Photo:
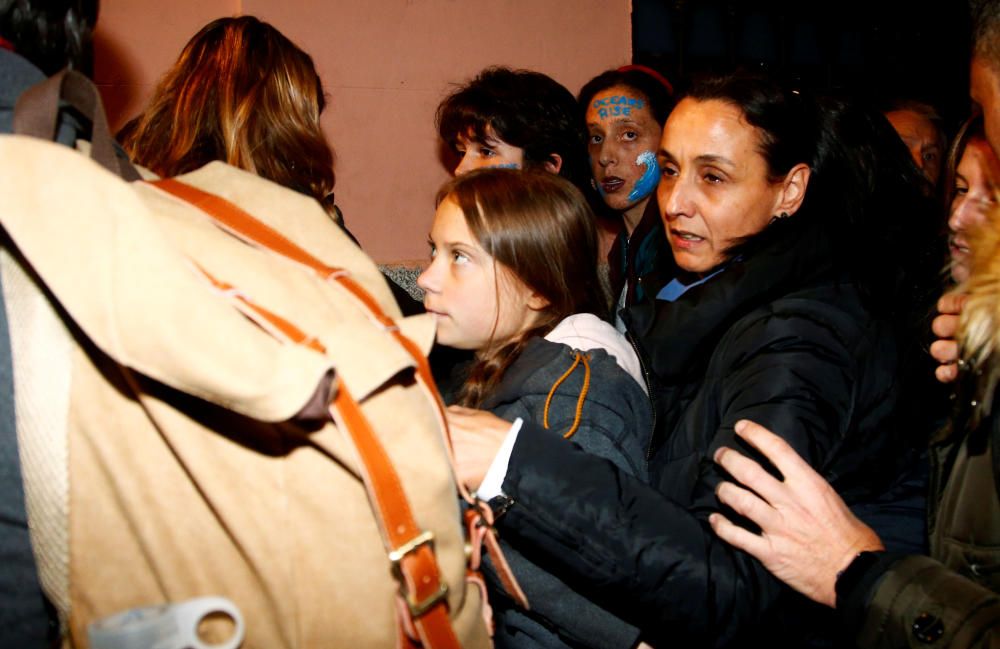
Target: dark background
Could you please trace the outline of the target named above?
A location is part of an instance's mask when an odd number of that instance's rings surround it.
[[[700,74],[730,70],[738,66],[759,68],[803,87],[837,93],[865,101],[880,109],[891,98],[902,97],[926,101],[938,108],[951,135],[968,113],[968,65],[970,49],[968,12],[965,0],[954,0],[929,3],[895,0],[844,0],[839,2],[799,0],[633,0],[633,61],[654,67],[681,88]]]

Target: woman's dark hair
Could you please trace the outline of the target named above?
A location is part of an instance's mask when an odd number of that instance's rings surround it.
[[[651,113],[661,128],[674,106],[673,90],[664,79],[658,78],[652,70],[647,71],[640,66],[626,66],[622,68],[608,70],[591,79],[583,86],[578,95],[578,102],[581,118],[586,114],[588,106],[593,97],[599,93],[615,86],[625,86],[639,94],[648,102]]]
[[[330,198],[334,184],[333,154],[320,127],[320,114],[325,104],[324,91],[311,57],[271,25],[252,16],[221,18],[206,25],[186,44],[177,61],[161,80],[146,110],[126,128],[122,144],[136,162],[163,176],[175,176],[195,169],[218,159],[315,198],[333,215],[337,213]]]
[[[48,77],[68,66],[90,76],[92,71],[92,32],[97,18],[98,0],[0,0],[0,36],[12,43],[17,53],[41,69]]]
[[[739,73],[705,80],[693,87],[687,96],[698,101],[718,100],[739,108],[746,122],[758,131],[760,153],[766,161],[772,181],[781,180],[796,164],[805,163],[812,169],[805,198],[795,218],[782,219],[733,247],[730,256],[750,254],[807,227],[819,227],[832,247],[834,264],[850,275],[872,312],[908,319],[914,315],[916,291],[924,297],[938,286],[935,279],[942,260],[938,258],[936,207],[927,186],[928,182],[887,120],[877,111],[838,99],[816,97],[755,74]]]
[[[835,242],[875,311],[889,312],[902,324],[912,324],[923,319],[939,287],[940,272],[944,265],[944,257],[940,242],[940,218],[932,187],[889,122],[881,113],[842,100],[828,99],[821,103],[825,124],[819,150],[820,191],[817,195],[828,207],[822,211]],[[840,219],[829,207],[841,212]]]
[[[436,114],[436,125],[441,138],[454,148],[459,136],[468,136],[482,144],[487,140],[490,131],[506,143],[523,149],[527,166],[539,166],[549,161],[552,154],[558,154],[563,162],[559,174],[580,188],[587,187],[590,177],[585,136],[577,117],[576,102],[569,90],[544,74],[527,70],[514,70],[503,67],[490,67],[444,99],[438,107]]]
[[[706,78],[697,83],[684,96],[699,101],[717,100],[734,106],[741,111],[746,122],[757,130],[760,138],[759,151],[768,165],[769,174],[773,180],[782,179],[796,164],[805,163],[814,171],[820,134],[820,125],[815,102],[800,92],[758,74],[741,72],[730,75]],[[807,198],[812,189],[811,180]]]
[[[782,178],[795,164],[806,163],[811,170],[805,199],[793,218],[781,218],[729,250],[731,257],[778,251],[796,245],[806,234],[830,251],[815,263],[831,264],[834,277],[852,282],[869,311],[890,321],[896,335],[902,402],[926,400],[931,393],[923,378],[932,375],[923,346],[929,333],[929,314],[939,289],[944,257],[940,244],[938,207],[928,187],[929,183],[886,118],[876,110],[840,99],[815,97],[786,88],[767,78],[728,77],[709,81],[694,88],[689,96],[697,100],[719,100],[739,107],[745,120],[759,131],[759,149],[774,180]],[[926,411],[911,408],[912,413],[901,413],[899,433],[926,429],[926,422],[914,420]],[[900,451],[921,445],[926,440],[911,434],[909,439],[901,439]]]
[[[492,341],[488,349],[480,351],[458,398],[458,404],[477,408],[497,385],[506,370],[517,358],[531,338],[545,335],[567,316],[577,313],[601,313],[606,307],[597,268],[598,246],[593,213],[580,191],[565,179],[539,170],[493,169],[476,169],[454,179],[442,187],[438,195],[438,204],[445,200],[454,201],[462,211],[470,231],[485,251],[492,256],[497,272],[497,301],[499,305],[500,284],[508,273],[547,301],[547,306],[539,311],[535,326],[511,340]]]

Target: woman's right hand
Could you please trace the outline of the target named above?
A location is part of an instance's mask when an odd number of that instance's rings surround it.
[[[962,308],[967,298],[966,294],[955,291],[946,293],[938,300],[937,307],[939,314],[932,322],[932,331],[938,339],[931,344],[930,351],[931,355],[939,364],[935,371],[936,378],[943,383],[948,383],[954,381],[958,375],[959,348],[956,339]]]

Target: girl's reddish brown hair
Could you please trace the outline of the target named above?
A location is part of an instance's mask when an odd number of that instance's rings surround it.
[[[201,29],[186,45],[176,63],[161,80],[146,111],[131,126],[122,144],[135,161],[160,175],[173,176],[197,169],[210,161],[221,160],[318,199],[330,210],[334,209],[330,198],[334,184],[333,154],[321,130],[319,118],[326,101],[312,58],[272,26],[251,16],[216,19]]]
[[[563,319],[575,313],[604,313],[607,307],[604,292],[598,276],[598,249],[594,215],[580,191],[567,180],[542,170],[479,169],[455,178],[439,190],[437,203],[451,199],[462,211],[470,231],[497,266],[497,302],[499,306],[500,284],[508,273],[549,303],[540,312],[536,325],[512,340],[496,340],[485,350],[480,351],[458,398],[459,405],[477,408],[492,391],[532,337],[545,335]]]

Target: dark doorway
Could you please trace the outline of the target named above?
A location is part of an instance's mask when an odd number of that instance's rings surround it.
[[[889,99],[904,97],[928,102],[936,106],[952,128],[968,113],[969,24],[966,3],[960,0],[919,3],[903,0],[849,0],[817,2],[774,0],[633,0],[633,52],[635,62],[655,67],[681,86],[699,74],[724,71],[740,66],[757,67],[806,87],[846,94],[879,106]]]

